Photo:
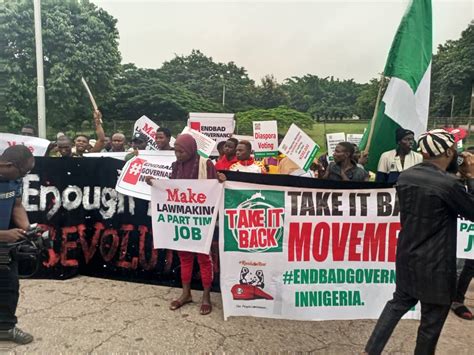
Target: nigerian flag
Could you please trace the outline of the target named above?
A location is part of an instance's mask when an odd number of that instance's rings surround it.
[[[427,125],[429,105],[431,67],[432,53],[432,13],[431,0],[411,0],[407,10],[402,19],[391,47],[383,74],[390,79],[387,88],[379,106],[369,149],[369,158],[368,169],[375,172],[381,153],[396,148],[395,132],[398,127],[409,129],[415,132],[415,139],[427,129]],[[361,149],[365,149],[370,129],[368,129],[360,145]]]

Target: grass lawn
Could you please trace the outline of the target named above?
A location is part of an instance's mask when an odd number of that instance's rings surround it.
[[[363,130],[369,126],[367,121],[356,122],[352,121],[352,122],[323,123],[314,123],[312,130],[304,130],[321,148],[319,155],[326,152],[326,134],[333,133],[338,133],[342,132],[348,134],[361,134],[365,131]]]

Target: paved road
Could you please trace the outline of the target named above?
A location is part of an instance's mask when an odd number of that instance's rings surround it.
[[[310,352],[325,354],[342,354],[361,353],[374,324],[373,320],[306,322],[250,318],[231,318],[226,323],[223,319],[220,294],[213,294],[214,312],[208,316],[199,316],[197,302],[174,312],[168,310],[168,303],[180,293],[179,289],[85,277],[78,277],[67,281],[22,280],[20,305],[17,313],[21,328],[33,333],[36,338],[34,342],[26,346],[16,346],[11,343],[0,343],[0,352],[29,352],[49,354],[70,353],[152,352],[156,353],[171,352]],[[464,321],[450,314],[441,336],[438,348],[438,354],[472,354],[474,346],[474,322]],[[407,320],[400,323],[386,349],[390,354],[409,354],[413,352],[418,321]],[[474,283],[472,282],[467,303],[474,307]],[[200,292],[194,292],[195,301],[200,301]]]

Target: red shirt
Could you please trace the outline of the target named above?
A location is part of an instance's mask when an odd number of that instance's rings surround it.
[[[226,155],[224,155],[216,162],[215,166],[216,170],[229,170],[230,166],[237,162],[238,161],[235,155],[232,159],[233,160],[228,160]]]

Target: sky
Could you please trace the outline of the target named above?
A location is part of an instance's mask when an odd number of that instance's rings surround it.
[[[175,55],[189,55],[192,49],[198,49],[217,62],[233,62],[247,69],[249,77],[259,83],[263,76],[272,73],[279,82],[289,77],[310,74],[322,77],[331,76],[342,79],[353,79],[359,83],[367,82],[382,72],[395,32],[406,9],[409,0],[382,0],[362,1],[358,0],[306,1],[206,1],[112,0],[91,0],[118,20],[117,24],[120,35],[119,45],[123,63],[133,63],[142,68],[160,68],[163,62],[173,59]],[[458,39],[474,17],[474,0],[433,0],[433,52],[448,39]]]

